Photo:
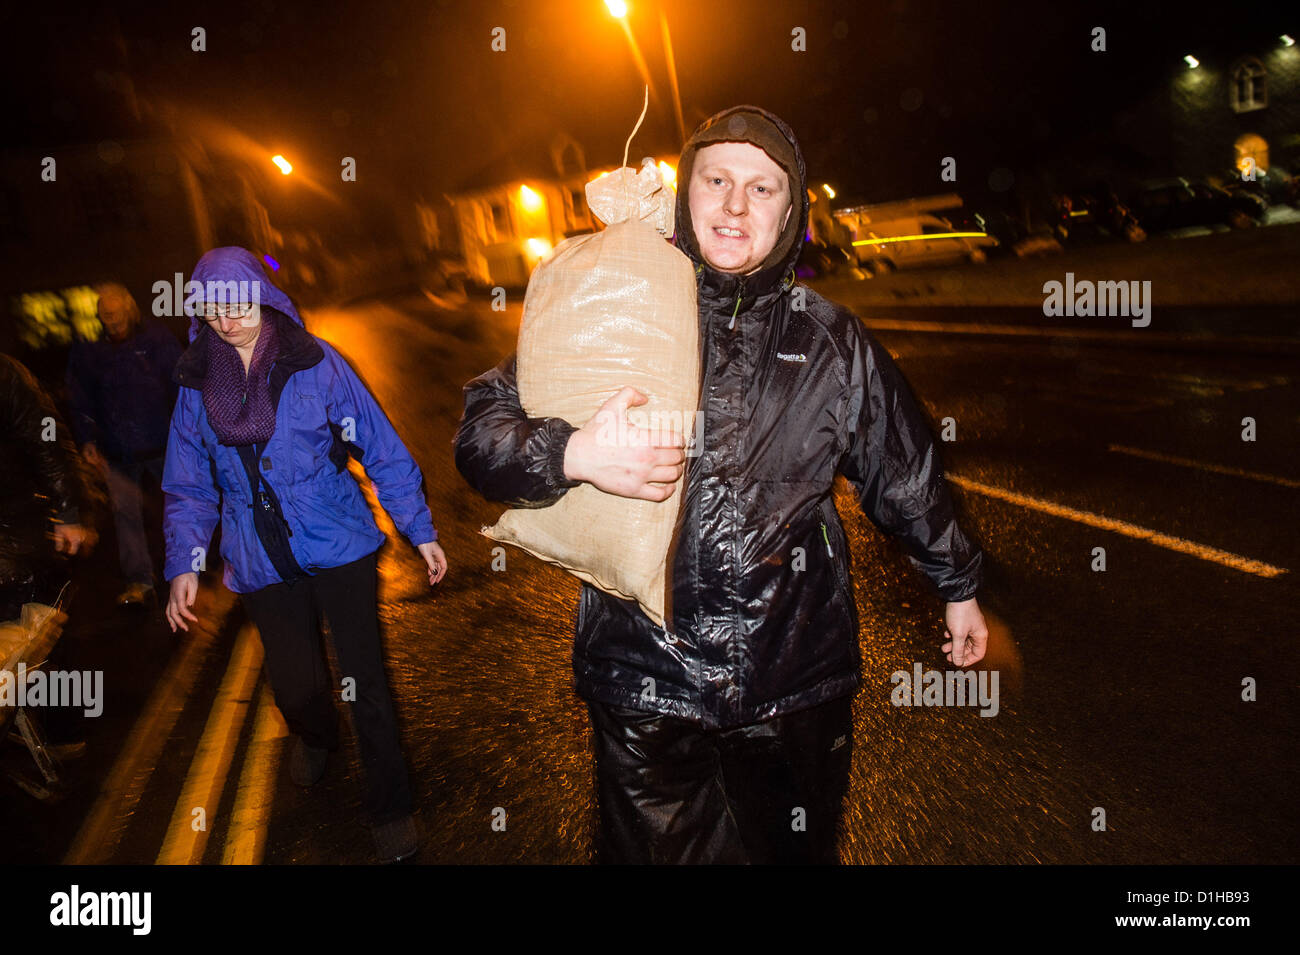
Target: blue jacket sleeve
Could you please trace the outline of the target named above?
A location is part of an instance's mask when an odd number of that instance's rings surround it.
[[[377,402],[348,363],[330,344],[319,340],[330,370],[327,410],[331,423],[339,427],[345,440],[351,443],[374,486],[379,500],[400,532],[415,546],[438,539],[425,498],[421,471]]]
[[[184,388],[176,402],[172,416],[161,485],[165,495],[164,522],[165,553],[164,578],[169,581],[181,574],[196,570],[196,547],[204,557],[203,566],[213,533],[220,518],[220,494],[213,482],[210,457],[200,438],[199,423],[204,413],[201,394],[196,389]]]
[[[932,433],[907,384],[888,352],[872,338],[860,321],[854,318],[847,412],[847,446],[839,467],[858,492],[865,514],[882,530],[898,538],[912,563],[929,577],[943,598],[951,603],[973,598],[981,583],[983,556],[981,549],[959,526]]]

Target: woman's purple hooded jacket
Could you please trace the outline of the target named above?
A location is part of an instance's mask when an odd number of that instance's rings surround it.
[[[289,318],[282,329],[279,355],[267,376],[273,385],[282,383],[276,410],[276,428],[259,461],[262,478],[272,487],[286,522],[293,557],[306,573],[350,563],[375,551],[384,540],[357,483],[345,466],[348,452],[359,458],[396,527],[415,545],[438,539],[425,499],[421,472],[372,395],[332,345],[307,333],[293,303],[269,279],[253,254],[240,247],[209,250],[197,263],[192,278],[206,289],[208,282],[258,282],[260,305],[273,308]],[[247,593],[281,581],[254,526],[249,478],[237,449],[220,444],[205,411],[203,393],[208,339],[216,334],[191,311],[190,346],[176,366],[175,378],[180,389],[171,422],[162,487],[165,493],[166,580],[204,568],[213,532],[220,519],[226,585],[235,593]],[[201,293],[189,298],[201,310]]]

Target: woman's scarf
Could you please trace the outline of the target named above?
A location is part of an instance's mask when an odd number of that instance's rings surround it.
[[[207,332],[207,371],[202,393],[209,421],[222,445],[235,446],[266,443],[275,432],[276,410],[272,401],[268,380],[269,372],[279,353],[278,317],[273,310],[263,307],[260,311],[262,325],[247,375],[237,349],[223,340],[210,327]]]

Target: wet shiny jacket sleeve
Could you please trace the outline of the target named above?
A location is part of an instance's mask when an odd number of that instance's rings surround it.
[[[82,491],[75,453],[69,441],[68,430],[60,419],[50,399],[30,372],[17,361],[6,356],[0,356],[0,398],[3,426],[12,433],[15,445],[24,447],[30,458],[40,492],[48,498],[51,515],[57,523],[75,524],[84,521]],[[49,421],[54,423],[53,431],[55,440],[45,440]]]
[[[568,439],[577,428],[558,417],[529,418],[520,404],[516,378],[516,356],[510,355],[497,366],[469,382],[464,389],[465,410],[455,438],[455,459],[458,470],[472,487],[489,500],[504,502],[516,507],[540,507],[555,503],[569,488],[581,483],[564,478],[564,457]]]
[[[980,547],[959,527],[933,435],[905,380],[885,348],[875,341],[861,324],[855,320],[847,404],[847,446],[839,468],[857,489],[865,514],[881,529],[899,539],[913,564],[931,579],[945,601],[962,601],[974,596],[980,585],[983,557]]]

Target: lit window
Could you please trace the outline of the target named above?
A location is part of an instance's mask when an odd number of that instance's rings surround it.
[[[501,242],[513,236],[508,208],[504,202],[492,202],[491,207],[491,217],[496,239]]]
[[[585,200],[585,192],[581,189],[573,189],[567,191],[569,203],[569,224],[572,229],[581,226],[590,226],[590,219]]]
[[[1258,60],[1251,58],[1239,62],[1233,69],[1230,82],[1230,102],[1233,110],[1240,113],[1265,108],[1267,104],[1266,71]]]

